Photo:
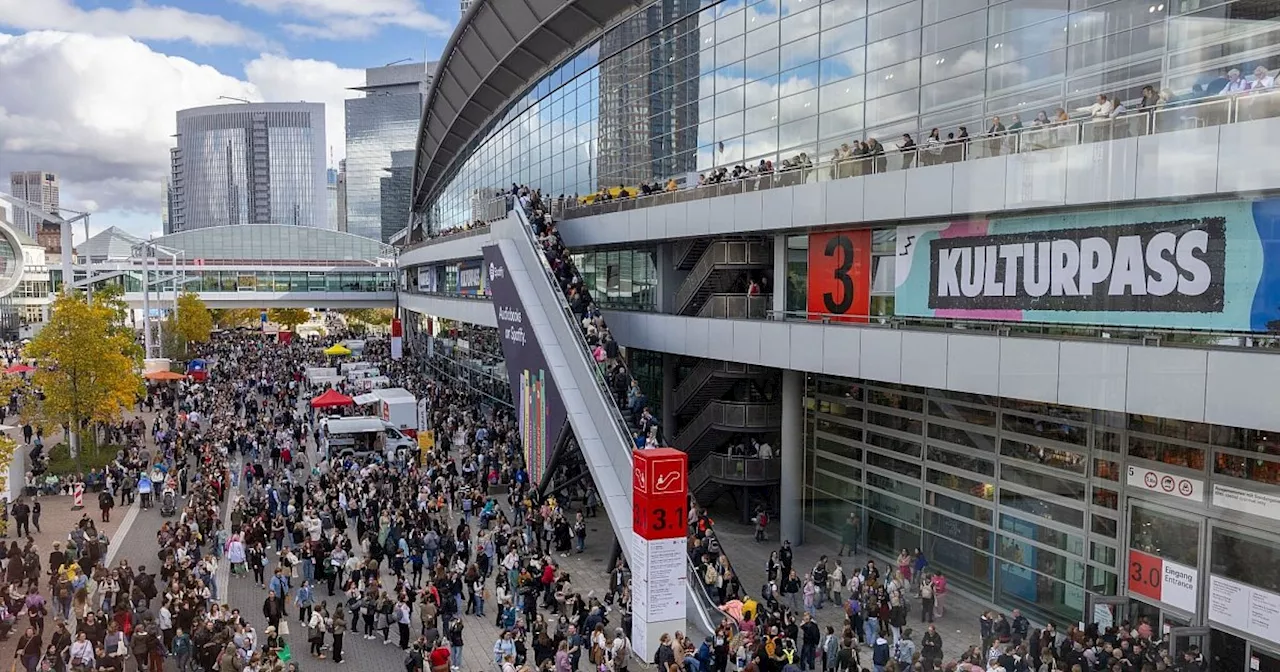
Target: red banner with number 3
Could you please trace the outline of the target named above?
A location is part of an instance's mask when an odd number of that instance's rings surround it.
[[[858,230],[811,234],[809,237],[807,307],[811,320],[827,319],[834,322],[867,323],[870,310],[870,294],[872,270],[871,247],[871,230]]]

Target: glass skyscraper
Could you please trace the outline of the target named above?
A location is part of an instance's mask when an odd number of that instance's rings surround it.
[[[426,90],[435,64],[414,63],[366,69],[366,86],[360,88],[365,97],[345,101],[345,117],[347,150],[346,167],[346,210],[347,232],[384,241],[408,224],[410,181],[393,179],[392,152],[414,150]],[[391,203],[404,203],[403,207],[392,211]]]
[[[275,224],[324,228],[328,227],[326,183],[324,105],[320,103],[253,103],[212,106],[178,111],[177,116],[177,146],[171,150],[171,196],[167,233],[217,226],[248,224]]]

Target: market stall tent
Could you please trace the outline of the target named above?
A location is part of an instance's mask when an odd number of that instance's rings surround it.
[[[310,402],[311,407],[316,408],[326,408],[346,406],[350,406],[354,403],[351,397],[342,394],[333,389],[329,389],[319,396],[312,399]]]

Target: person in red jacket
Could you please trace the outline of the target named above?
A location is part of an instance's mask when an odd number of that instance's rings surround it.
[[[431,651],[429,655],[430,668],[431,672],[449,672],[451,663],[449,647],[445,646],[443,640],[439,640]]]

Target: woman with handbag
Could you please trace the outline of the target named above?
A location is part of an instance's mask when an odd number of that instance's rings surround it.
[[[308,625],[309,629],[309,634],[308,639],[310,646],[310,651],[312,656],[322,660],[326,658],[323,652],[325,632],[328,624],[327,603],[323,601],[319,608],[312,611]]]
[[[43,648],[43,643],[41,638],[34,627],[28,627],[19,640],[14,656],[15,662],[12,668],[16,668],[17,661],[20,661],[26,672],[35,672],[36,666],[39,661]]]

